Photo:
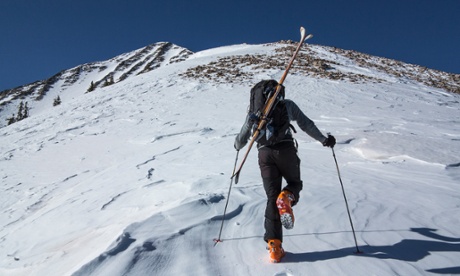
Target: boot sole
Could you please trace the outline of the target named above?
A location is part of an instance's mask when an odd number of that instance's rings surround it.
[[[292,208],[288,202],[288,198],[282,193],[281,193],[276,202],[279,211],[281,223],[285,228],[289,230],[293,228],[294,226],[294,217],[293,213]]]
[[[287,229],[293,229],[294,225],[294,219],[293,215],[288,213],[283,213],[285,214],[280,215],[281,224]]]

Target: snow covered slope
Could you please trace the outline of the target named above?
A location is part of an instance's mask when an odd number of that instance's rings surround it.
[[[32,116],[48,109],[52,108],[54,100],[58,97],[63,101],[71,100],[86,93],[95,91],[100,88],[109,86],[126,80],[134,76],[141,74],[178,62],[185,60],[192,52],[186,49],[170,43],[164,42],[159,42],[115,57],[109,60],[84,64],[67,70],[64,70],[45,80],[39,81],[9,90],[0,92],[0,127],[6,125],[6,119],[17,113],[20,102],[27,102]]]
[[[89,86],[89,78],[83,83],[70,85],[66,91],[70,96],[61,105],[42,109],[31,117],[0,129],[0,231],[0,275],[427,275],[460,273],[460,122],[460,95],[426,82],[430,78],[444,81],[451,91],[458,89],[458,76],[425,69],[428,75],[414,74],[419,67],[367,56],[323,46],[307,45],[285,83],[287,97],[295,101],[323,132],[331,132],[339,140],[335,149],[351,210],[359,247],[365,253],[357,255],[331,150],[322,146],[303,133],[297,133],[304,185],[299,204],[295,206],[296,226],[285,234],[284,246],[288,253],[282,263],[270,265],[262,238],[265,198],[254,149],[244,167],[238,185],[233,186],[221,242],[215,248],[212,241],[218,234],[236,154],[232,143],[244,120],[249,98],[249,89],[258,80],[270,78],[279,79],[293,44],[285,42],[264,45],[233,45],[192,54],[185,59],[98,89],[91,93],[76,93]]]

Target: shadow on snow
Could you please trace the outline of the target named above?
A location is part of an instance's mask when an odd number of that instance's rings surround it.
[[[430,255],[430,252],[460,252],[460,238],[455,238],[443,236],[435,233],[436,229],[424,228],[410,228],[411,231],[433,239],[429,240],[405,239],[393,245],[375,246],[370,245],[358,246],[363,253],[355,256],[365,257],[369,257],[381,259],[391,259],[410,262],[416,262]],[[314,262],[346,257],[356,252],[356,246],[351,247],[318,252],[294,253],[287,253],[282,262]],[[432,269],[426,270],[433,273],[446,274],[453,274],[460,273],[460,266],[456,267]]]

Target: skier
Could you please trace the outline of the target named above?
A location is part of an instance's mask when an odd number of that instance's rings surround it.
[[[283,237],[282,226],[288,229],[293,229],[295,219],[291,208],[299,202],[299,193],[303,186],[300,174],[300,160],[297,155],[297,146],[291,132],[295,130],[289,122],[296,121],[301,130],[327,147],[334,147],[336,140],[332,135],[325,137],[312,121],[305,115],[293,101],[284,98],[284,89],[282,85],[281,95],[271,116],[264,132],[271,132],[271,135],[262,135],[257,139],[258,160],[267,200],[264,225],[265,230],[264,239],[267,243],[271,262],[279,262],[285,254],[282,244]],[[235,138],[234,147],[238,151],[246,145],[254,127],[257,127],[258,117],[261,103],[263,104],[270,93],[275,89],[278,84],[275,80],[258,82],[251,90],[251,102],[247,116],[239,134]],[[282,190],[282,177],[288,183]]]

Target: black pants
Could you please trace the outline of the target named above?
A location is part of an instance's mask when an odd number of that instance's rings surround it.
[[[299,193],[302,189],[303,185],[300,176],[300,160],[297,155],[297,150],[292,142],[288,142],[276,147],[260,147],[258,156],[260,169],[264,187],[267,197],[267,204],[265,212],[265,223],[264,221],[265,231],[264,239],[267,243],[269,239],[276,239],[283,240],[282,227],[278,210],[276,203],[277,198],[281,191],[283,190],[287,190],[293,193],[295,197],[294,205],[299,201]],[[285,188],[282,189],[282,177],[286,180],[287,184]]]

